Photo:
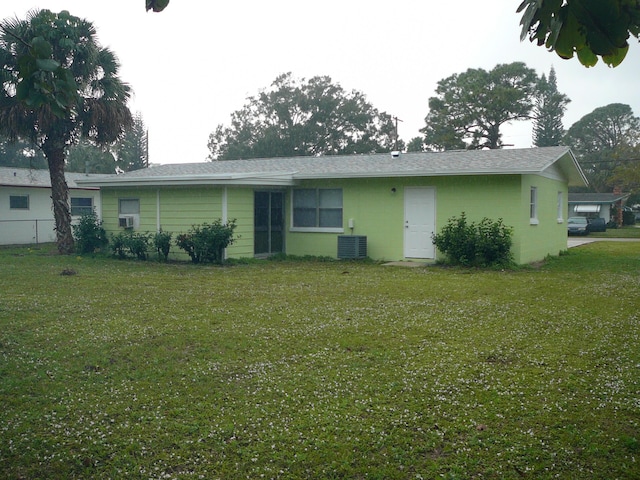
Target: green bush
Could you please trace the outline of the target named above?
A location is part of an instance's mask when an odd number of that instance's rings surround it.
[[[223,224],[221,220],[219,219],[210,224],[206,223],[192,226],[188,232],[178,235],[176,239],[176,245],[187,253],[191,259],[193,263],[205,263],[207,262],[221,264],[224,262],[224,249],[228,246],[233,244],[235,240],[233,233],[236,227],[235,219]]]
[[[635,225],[636,221],[635,220],[635,213],[632,211],[625,210],[622,215],[623,219],[623,225]]]
[[[140,233],[129,231],[121,232],[117,235],[112,235],[110,244],[113,254],[121,258],[125,258],[131,256],[141,260],[146,260],[149,248],[150,248],[151,234],[147,232],[145,233]]]
[[[120,258],[125,258],[127,255],[127,250],[125,245],[126,241],[125,236],[125,232],[121,232],[117,235],[111,235],[110,242],[110,247],[112,251],[114,256],[118,256]]]
[[[468,221],[463,211],[460,217],[452,217],[438,234],[433,235],[433,243],[442,253],[446,254],[451,263],[466,266],[482,266],[505,265],[512,263],[511,247],[512,243],[512,228],[504,225],[502,219],[494,221],[484,217],[478,224]]]
[[[433,242],[436,247],[450,258],[451,262],[463,265],[471,265],[475,260],[475,250],[476,236],[474,227],[468,224],[464,211],[459,218],[452,217],[448,221],[439,234],[433,235]]]
[[[108,243],[106,233],[102,225],[102,221],[99,220],[95,212],[93,211],[82,215],[77,225],[73,225],[73,234],[75,241],[77,252],[82,254],[93,253],[97,250],[104,248]]]
[[[167,262],[171,246],[172,232],[164,232],[161,230],[156,233],[153,239],[154,245],[158,254],[158,258]]]
[[[477,226],[477,246],[476,258],[481,259],[481,263],[485,265],[505,265],[511,263],[513,260],[511,252],[512,240],[512,228],[504,225],[502,219],[498,219],[497,221],[493,221],[487,218],[483,218]]]

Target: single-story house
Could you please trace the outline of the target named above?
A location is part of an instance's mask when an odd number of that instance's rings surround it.
[[[342,258],[365,255],[376,260],[433,260],[438,257],[431,239],[451,218],[464,212],[469,220],[500,219],[513,229],[513,252],[516,263],[529,263],[567,249],[566,221],[568,185],[585,186],[586,179],[569,147],[543,148],[350,155],[340,156],[277,158],[162,165],[102,178],[76,180],[79,185],[101,188],[103,226],[112,233],[125,228],[142,231],[186,232],[192,225],[217,220],[236,220],[239,239],[227,249],[227,257],[252,257],[279,253],[325,256]]]
[[[568,216],[584,216],[588,218],[603,218],[607,223],[613,220],[620,224],[623,219],[612,218],[612,210],[615,205],[620,213],[624,202],[630,195],[617,192],[613,193],[569,193],[568,206]]]
[[[50,175],[48,170],[40,170],[10,167],[0,167],[0,245],[27,244],[35,244],[56,241],[55,222],[52,208]],[[101,211],[99,187],[90,186],[78,186],[75,181],[80,178],[92,179],[101,175],[87,175],[80,173],[66,173],[65,177],[69,188],[70,206],[73,221],[77,221],[82,214],[93,209],[97,212]]]

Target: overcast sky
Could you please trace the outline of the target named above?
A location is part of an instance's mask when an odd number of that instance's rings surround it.
[[[434,96],[437,81],[470,68],[492,69],[496,64],[522,61],[539,73],[548,73],[553,64],[557,73],[559,90],[571,98],[564,120],[565,129],[598,107],[613,103],[629,104],[636,115],[640,115],[640,44],[632,38],[630,52],[622,65],[612,70],[600,62],[595,68],[583,68],[576,59],[566,61],[527,41],[520,43],[519,14],[514,13],[521,0],[459,0],[451,2],[404,0],[377,3],[361,0],[325,0],[318,2],[252,0],[219,2],[187,0],[173,0],[163,13],[145,13],[143,0],[90,1],[86,0],[2,1],[0,18],[15,17],[24,18],[30,9],[68,10],[71,14],[88,19],[96,26],[100,43],[113,49],[121,63],[120,77],[134,88],[131,110],[141,112],[150,133],[150,160],[154,163],[202,162],[208,157],[207,138],[219,123],[228,125],[231,113],[246,104],[246,98],[269,86],[279,74],[291,71],[295,77],[329,76],[345,89],[362,91],[376,108],[400,118],[399,136],[406,141],[418,135],[428,111],[428,98]],[[531,147],[531,124],[520,122],[504,129],[504,141],[519,147]]]

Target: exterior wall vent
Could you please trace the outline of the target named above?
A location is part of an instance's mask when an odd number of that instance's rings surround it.
[[[339,235],[338,240],[337,257],[340,259],[358,259],[367,257],[367,237],[359,235]]]

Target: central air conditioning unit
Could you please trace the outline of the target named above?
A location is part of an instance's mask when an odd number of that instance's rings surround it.
[[[119,219],[119,227],[128,228],[133,228],[134,226],[134,217],[132,216],[120,216]]]
[[[360,235],[339,235],[338,240],[337,257],[340,259],[359,259],[367,257],[367,237]]]

